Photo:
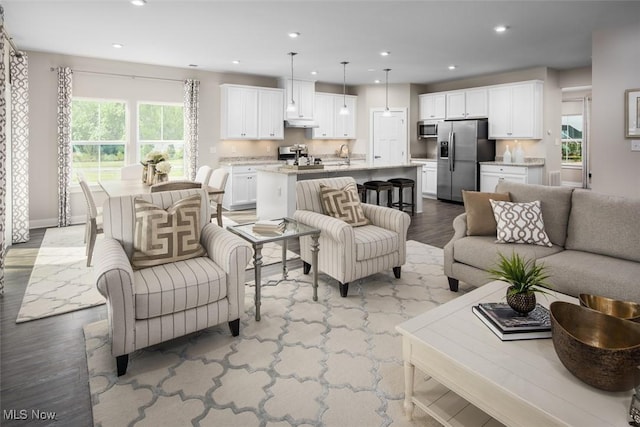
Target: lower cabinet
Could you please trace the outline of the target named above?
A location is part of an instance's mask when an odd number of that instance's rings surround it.
[[[421,161],[415,161],[412,163],[422,164],[422,197],[436,198],[437,194],[437,162],[427,162],[423,160]]]
[[[256,207],[256,197],[257,177],[256,166],[226,166],[225,168],[229,170],[229,175],[225,193],[223,197],[223,208],[229,210],[233,210],[252,209]]]
[[[494,192],[497,184],[501,180],[516,182],[527,184],[542,184],[542,175],[543,167],[493,165],[480,165],[480,191],[485,192]]]

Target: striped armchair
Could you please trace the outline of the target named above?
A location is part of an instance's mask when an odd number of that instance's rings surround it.
[[[297,221],[322,230],[319,238],[318,269],[338,281],[342,298],[347,296],[349,282],[392,268],[396,278],[400,278],[401,266],[405,263],[406,253],[406,236],[410,221],[409,215],[401,211],[385,207],[363,203],[362,206],[365,216],[371,221],[371,225],[354,227],[341,220],[324,214],[320,197],[320,183],[335,188],[341,188],[356,181],[351,177],[341,177],[298,181],[296,185],[296,197],[297,209],[293,215]],[[311,253],[311,236],[302,236],[300,240],[300,248],[305,274],[310,271]]]
[[[104,204],[104,239],[97,244],[94,265],[94,274],[98,290],[107,300],[109,327],[112,354],[116,359],[118,377],[127,371],[128,353],[228,321],[233,336],[239,335],[240,317],[244,309],[244,285],[245,269],[252,255],[251,246],[240,238],[210,222],[208,195],[202,188],[131,196],[108,198]],[[165,209],[179,200],[196,194],[201,196],[200,224],[201,228],[200,243],[207,252],[205,256],[134,270],[132,264],[135,218],[134,198],[138,197]]]

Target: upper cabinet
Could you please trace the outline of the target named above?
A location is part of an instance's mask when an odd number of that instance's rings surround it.
[[[357,97],[348,95],[346,96],[336,94],[324,93],[315,93],[315,117],[318,127],[312,129],[312,139],[355,139]],[[339,113],[345,102],[349,111],[349,115],[340,115]]]
[[[487,87],[477,88],[450,92],[446,93],[446,119],[461,119],[484,118],[488,117],[487,92]]]
[[[446,93],[434,93],[430,94],[419,95],[419,120],[444,120],[446,116]]]
[[[283,117],[282,113],[283,91],[279,89],[262,88],[249,86],[222,84],[221,89],[221,139],[283,139]]]
[[[543,134],[542,119],[543,81],[530,81],[489,87],[488,91],[489,105],[489,138],[496,139],[541,139]]]
[[[285,91],[285,99],[283,105],[284,115],[285,119],[314,119],[315,95],[315,82],[311,81],[286,78],[282,78],[280,81],[280,87],[284,87]],[[286,111],[288,105],[292,99],[295,103],[296,107],[295,111],[291,112]]]

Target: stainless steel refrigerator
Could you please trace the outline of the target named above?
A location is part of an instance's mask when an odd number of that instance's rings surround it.
[[[479,161],[495,161],[495,140],[488,140],[488,124],[487,119],[479,120],[446,121],[439,124],[438,128],[437,145],[438,164],[437,173],[437,199],[462,202],[462,190],[468,190],[479,191]]]

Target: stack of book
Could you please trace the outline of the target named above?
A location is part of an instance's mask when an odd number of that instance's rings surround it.
[[[255,223],[252,228],[253,232],[261,234],[282,234],[285,228],[285,221],[282,219],[275,220],[260,220]]]
[[[503,341],[547,338],[551,338],[551,323],[549,310],[538,303],[535,309],[526,315],[522,315],[516,312],[506,303],[483,303],[472,307],[473,313],[496,335]]]

